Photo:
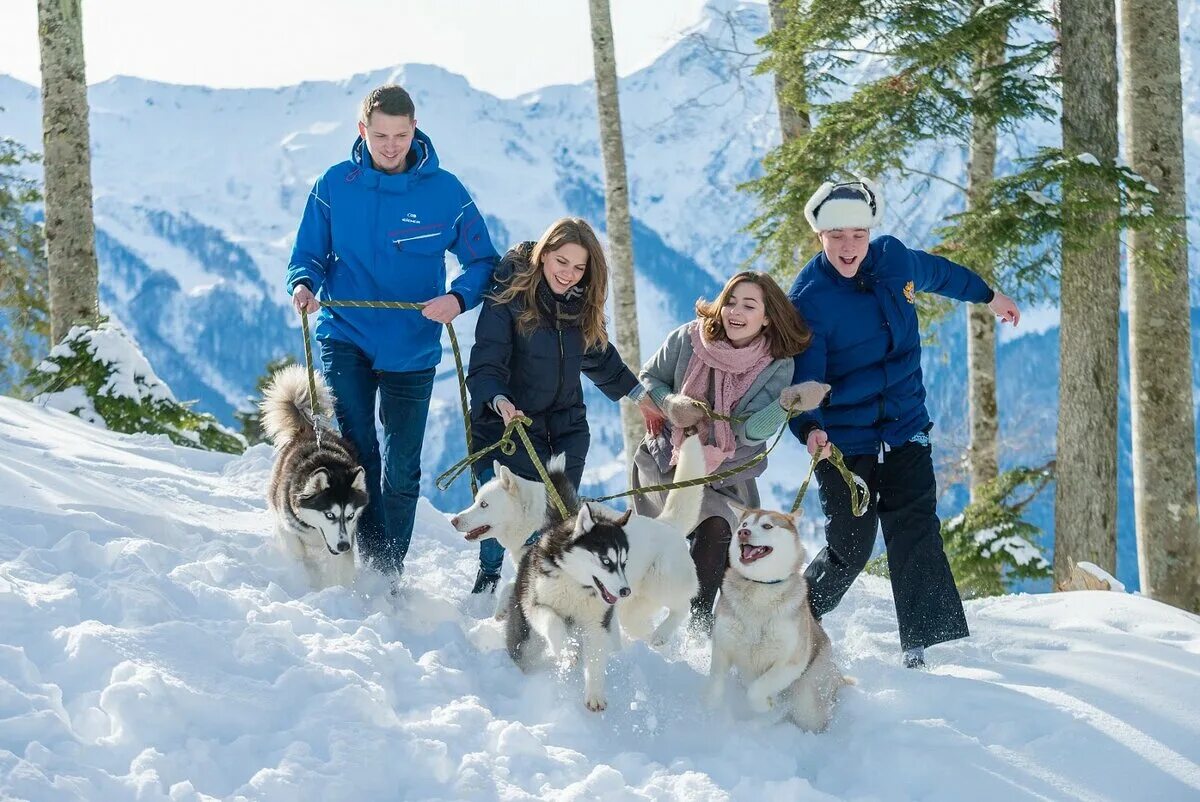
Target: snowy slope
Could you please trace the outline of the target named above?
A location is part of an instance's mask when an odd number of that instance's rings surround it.
[[[570,212],[603,223],[602,172],[592,83],[550,87],[512,99],[495,98],[436,65],[411,64],[330,81],[270,89],[220,90],[119,77],[91,87],[93,158],[103,303],[127,323],[151,362],[175,392],[231,424],[269,359],[301,351],[297,322],[287,309],[281,279],[306,193],[316,175],[349,153],[358,101],[368,89],[389,79],[405,83],[415,94],[420,126],[431,134],[445,165],[459,174],[478,200],[499,246],[536,235],[556,216]],[[689,314],[695,297],[708,294],[750,254],[750,240],[740,230],[754,215],[754,198],[736,188],[759,171],[761,158],[779,139],[769,76],[751,76],[753,38],[766,29],[765,5],[735,0],[712,0],[694,29],[650,66],[621,80],[622,117],[630,174],[643,357]],[[1057,360],[1056,309],[1049,307],[1040,331],[1003,342],[999,353],[1002,442],[1005,465],[1042,461],[1054,451]],[[966,441],[965,343],[960,314],[927,349],[924,364],[940,455],[952,469]],[[441,366],[424,453],[423,493],[447,506],[465,500],[465,483],[439,495],[431,479],[463,455],[449,358]],[[944,182],[890,182],[887,229],[914,245],[930,245],[929,230],[962,202]],[[1200,62],[1200,3],[1181,3],[1190,208],[1200,210],[1200,100],[1195,65]],[[589,419],[594,430],[586,490],[612,492],[623,489],[616,407],[589,388]],[[37,88],[0,75],[0,132],[40,150],[40,100]],[[803,457],[788,439],[765,476],[770,496],[787,505]],[[961,181],[966,161],[960,147],[927,148],[913,159],[922,169]],[[1132,535],[1127,393],[1122,391],[1121,520]],[[1052,124],[1010,134],[999,151],[1001,166],[1036,143],[1053,142]],[[1138,586],[1133,538],[1123,538],[1117,575],[1132,588]],[[1192,265],[1200,267],[1200,215],[1192,214]],[[474,314],[458,321],[464,347],[471,346]],[[965,495],[952,488],[942,511],[953,514]],[[1193,281],[1193,299],[1200,306],[1200,281]],[[1045,508],[1037,522],[1053,527]]]
[[[260,446],[238,459],[175,447],[163,439],[109,434],[53,410],[0,398],[0,471],[5,487],[0,518],[0,798],[39,800],[521,800],[1046,800],[1189,799],[1200,793],[1200,619],[1135,596],[1104,593],[1006,597],[967,605],[973,639],[932,650],[933,670],[922,674],[897,668],[895,625],[887,585],[867,577],[826,620],[840,660],[856,678],[828,734],[810,735],[751,715],[736,696],[730,708],[709,714],[697,705],[708,655],[702,643],[677,640],[661,655],[639,644],[611,661],[609,711],[597,716],[583,708],[579,676],[523,675],[508,661],[497,627],[467,601],[475,554],[427,502],[422,502],[406,584],[399,600],[388,599],[377,577],[365,576],[354,591],[305,592],[303,576],[271,544],[262,493],[272,453]]]

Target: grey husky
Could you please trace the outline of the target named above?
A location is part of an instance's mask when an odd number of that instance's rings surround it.
[[[576,630],[581,638],[584,663],[585,703],[589,710],[600,711],[606,708],[604,677],[608,656],[614,644],[615,604],[631,592],[624,572],[630,546],[624,529],[631,512],[616,516],[606,508],[580,503],[570,482],[555,483],[569,512],[578,508],[578,514],[561,521],[554,511],[547,510],[547,523],[539,540],[522,554],[507,619],[507,646],[509,654],[523,671],[532,667],[539,644],[551,659],[562,658],[570,630]]]
[[[314,423],[310,414],[308,378],[303,367],[292,365],[275,373],[260,405],[264,430],[276,448],[276,457],[267,497],[274,519],[274,530],[284,550],[302,563],[315,590],[334,585],[349,586],[355,577],[355,536],[359,517],[369,501],[364,470],[358,463],[353,448],[319,419]],[[320,375],[315,376],[319,409],[332,411],[333,397]]]
[[[729,668],[736,667],[744,684],[750,709],[762,713],[778,703],[785,708],[788,717],[802,728],[817,733],[825,730],[832,716],[838,689],[854,681],[844,676],[834,662],[830,639],[810,609],[807,583],[800,569],[806,556],[797,527],[798,516],[730,504],[741,520],[729,548],[729,562],[716,610],[707,702],[714,707],[722,701]]]

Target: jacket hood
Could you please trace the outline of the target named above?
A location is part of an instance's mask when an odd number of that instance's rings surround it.
[[[407,157],[408,168],[403,175],[428,175],[440,169],[439,160],[430,138],[418,128],[415,132],[413,142]],[[359,135],[352,146],[351,159],[355,164],[367,169],[375,169],[368,149],[363,138]]]

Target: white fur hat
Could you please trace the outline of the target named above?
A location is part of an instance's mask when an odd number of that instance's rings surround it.
[[[881,222],[884,211],[884,203],[880,186],[864,177],[857,181],[840,183],[824,182],[809,200],[805,207],[805,216],[813,230],[817,232],[834,229],[875,228]]]

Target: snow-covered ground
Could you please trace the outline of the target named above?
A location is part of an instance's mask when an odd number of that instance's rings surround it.
[[[697,702],[708,657],[705,644],[679,639],[661,655],[638,644],[609,663],[609,711],[595,715],[584,709],[579,676],[521,675],[504,653],[499,630],[467,599],[475,555],[434,508],[422,504],[404,592],[393,601],[377,577],[366,576],[355,591],[306,592],[303,574],[274,548],[262,494],[272,452],[262,445],[236,458],[175,447],[161,437],[123,436],[99,430],[57,411],[0,398],[0,798],[42,800],[386,800],[397,799],[716,800],[1012,800],[1197,799],[1200,791],[1200,618],[1131,595],[1098,592],[997,598],[967,605],[973,638],[930,651],[930,672],[900,669],[889,590],[883,582],[865,577],[826,621],[840,660],[859,685],[848,689],[829,733],[814,736],[751,714],[735,695],[730,708],[710,714]]]

